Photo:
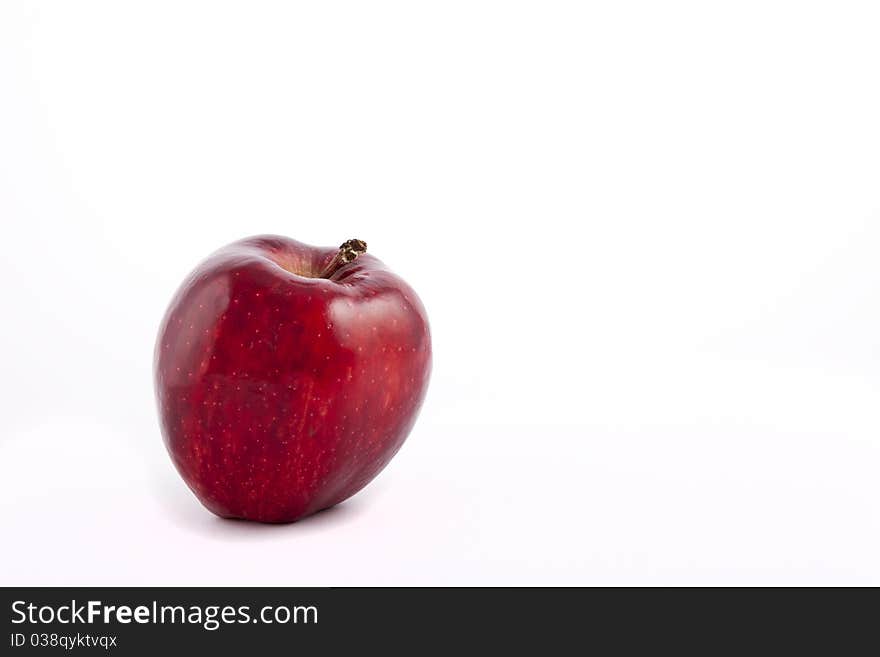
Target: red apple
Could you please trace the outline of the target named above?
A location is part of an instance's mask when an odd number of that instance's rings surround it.
[[[200,501],[218,516],[268,522],[290,522],[339,503],[358,492],[378,474],[400,448],[412,427],[426,392],[431,366],[431,340],[426,313],[414,290],[366,251],[366,243],[351,239],[339,248],[312,247],[277,235],[243,239],[217,251],[194,270],[178,290],[161,324],[155,351],[155,386],[164,441],[176,468]]]

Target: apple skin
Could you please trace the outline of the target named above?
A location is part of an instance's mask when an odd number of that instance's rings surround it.
[[[230,244],[210,256],[182,283],[162,321],[155,349],[154,370],[159,417],[166,447],[179,473],[204,506],[221,517],[277,523],[290,522],[342,502],[367,485],[399,450],[414,424],[426,392],[432,364],[430,330],[424,307],[412,288],[368,253],[344,264],[334,258],[341,249],[314,247],[280,236],[256,236]],[[328,265],[335,270],[327,278],[317,277]]]

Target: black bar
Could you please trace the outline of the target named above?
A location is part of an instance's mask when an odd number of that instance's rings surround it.
[[[874,589],[709,589],[441,588],[337,588],[2,588],[5,626],[0,653],[12,655],[47,654],[180,655],[341,654],[345,652],[419,655],[441,649],[452,655],[470,654],[478,648],[495,655],[501,648],[542,654],[580,654],[602,647],[613,650],[695,649],[711,653],[722,647],[752,652],[768,649],[789,651],[798,644],[839,654],[846,644],[857,646],[863,636],[875,647],[878,598]]]

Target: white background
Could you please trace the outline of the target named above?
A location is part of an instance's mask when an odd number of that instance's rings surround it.
[[[7,585],[714,584],[880,584],[880,9],[872,2],[203,2],[6,2],[0,4],[0,401],[0,511],[3,538],[0,583]],[[160,439],[152,394],[151,357],[157,324],[177,284],[200,259],[226,242],[265,231],[328,246],[357,235],[420,293],[434,326],[435,369],[425,408],[405,448],[370,487],[340,507],[291,526],[265,526],[218,520],[201,507],[173,470]]]

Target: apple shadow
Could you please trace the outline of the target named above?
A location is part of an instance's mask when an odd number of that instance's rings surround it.
[[[203,506],[179,479],[175,481],[170,475],[154,479],[155,497],[165,516],[176,526],[187,531],[193,532],[210,539],[233,540],[251,540],[276,539],[283,535],[288,536],[329,530],[349,522],[358,516],[364,507],[363,500],[371,494],[367,491],[360,491],[356,497],[315,513],[292,523],[263,523],[240,519],[230,519],[217,516]]]
[[[357,514],[357,504],[348,499],[344,502],[317,512],[292,523],[261,523],[243,519],[229,518],[221,518],[204,509],[208,516],[207,529],[210,534],[225,537],[260,537],[306,530],[310,531],[325,529],[338,525]]]

